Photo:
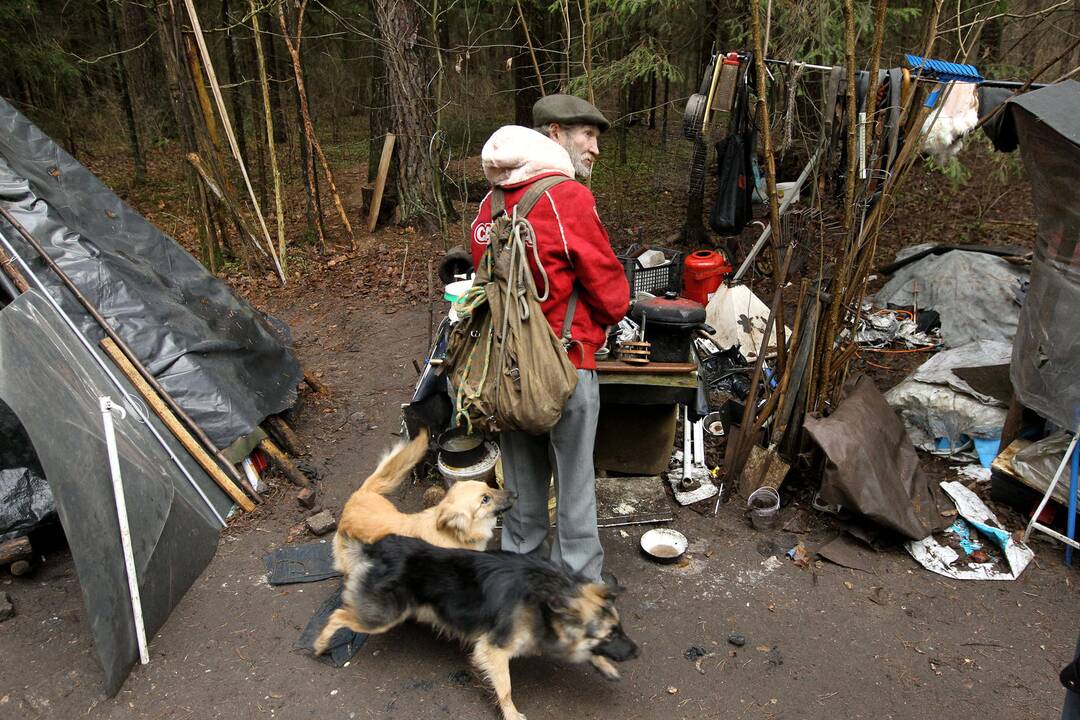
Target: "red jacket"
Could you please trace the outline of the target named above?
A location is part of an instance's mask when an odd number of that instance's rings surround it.
[[[549,297],[540,305],[553,331],[560,336],[573,285],[578,284],[578,303],[571,330],[572,339],[576,341],[568,356],[578,369],[596,369],[594,353],[606,342],[605,327],[615,324],[625,316],[629,305],[629,287],[622,264],[615,256],[597,213],[593,195],[583,184],[568,180],[552,188],[536,204],[528,216],[539,242],[538,254],[549,281]],[[471,232],[471,247],[474,263],[478,265],[487,244],[487,233],[491,223],[491,195],[490,191],[481,204]],[[548,172],[540,174],[522,183],[503,186],[505,208],[510,213],[530,184],[540,178],[559,173]],[[543,279],[537,270],[530,251],[529,260],[538,291],[543,292]]]

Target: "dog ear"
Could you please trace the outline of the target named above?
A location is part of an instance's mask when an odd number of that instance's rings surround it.
[[[453,529],[462,532],[468,531],[470,520],[468,516],[455,509],[444,507],[440,509],[436,519],[436,527],[441,530]]]
[[[561,616],[567,616],[573,614],[573,609],[568,598],[561,594],[556,593],[548,596],[545,600],[546,606],[554,613]]]

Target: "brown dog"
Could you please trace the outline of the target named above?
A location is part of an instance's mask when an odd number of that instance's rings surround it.
[[[334,543],[335,567],[348,578],[356,555],[345,551],[345,541],[350,539],[367,545],[389,535],[399,535],[420,539],[438,547],[483,550],[493,535],[498,514],[511,506],[514,496],[507,491],[493,489],[483,482],[463,481],[455,483],[437,505],[416,513],[402,513],[384,496],[395,491],[409,473],[425,456],[428,444],[427,432],[422,430],[416,438],[407,443],[399,443],[380,463],[376,469],[350,497],[341,514]]]

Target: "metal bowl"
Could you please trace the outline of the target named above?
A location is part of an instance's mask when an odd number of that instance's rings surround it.
[[[666,528],[655,528],[645,533],[640,540],[640,546],[643,552],[652,560],[662,563],[671,563],[676,561],[684,555],[688,548],[688,540],[682,533]]]

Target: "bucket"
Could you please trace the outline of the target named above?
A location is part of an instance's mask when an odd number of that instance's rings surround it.
[[[780,498],[776,489],[767,486],[758,489],[751,493],[747,501],[747,506],[752,526],[758,531],[772,530],[776,525],[780,503]]]
[[[713,250],[699,250],[692,253],[685,258],[683,265],[683,288],[682,295],[703,305],[708,305],[709,295],[713,294],[732,270],[731,266],[723,255]]]
[[[465,293],[472,285],[472,278],[464,280],[457,281],[444,285],[444,300],[452,303],[457,301],[459,297]]]

